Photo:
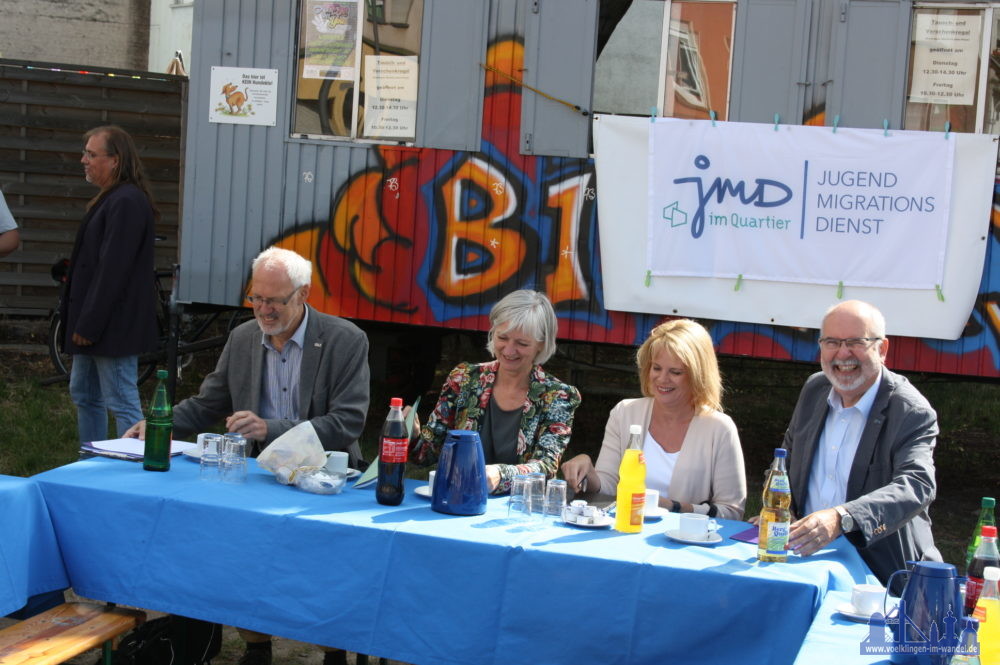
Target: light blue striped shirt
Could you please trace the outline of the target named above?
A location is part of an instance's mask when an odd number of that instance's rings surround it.
[[[310,310],[305,306],[305,313],[300,324],[292,336],[279,352],[272,344],[269,335],[262,335],[262,344],[265,348],[265,355],[258,417],[265,419],[274,419],[299,420],[299,392],[300,374],[305,332]]]
[[[827,399],[829,408],[825,422],[815,453],[809,479],[805,509],[807,514],[823,509],[836,507],[845,503],[847,483],[861,437],[881,382],[881,369],[878,378],[853,407],[844,408],[840,397],[832,387]]]

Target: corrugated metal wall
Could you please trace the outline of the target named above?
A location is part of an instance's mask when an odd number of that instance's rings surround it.
[[[486,329],[488,308],[502,295],[518,287],[544,290],[557,306],[563,338],[621,344],[639,343],[659,317],[604,310],[602,299],[593,160],[522,154],[522,112],[527,98],[531,105],[553,104],[532,117],[534,134],[574,116],[573,105],[589,108],[589,91],[563,91],[565,104],[541,100],[520,84],[529,52],[539,52],[528,37],[548,38],[532,2],[517,0],[426,0],[421,64],[447,62],[461,74],[449,90],[447,78],[429,76],[438,107],[458,104],[465,114],[481,114],[481,142],[476,152],[289,138],[297,3],[293,0],[215,0],[196,7],[188,136],[181,260],[181,301],[239,305],[251,258],[264,247],[275,242],[309,256],[317,267],[311,302],[321,310],[352,318],[446,328]],[[1000,377],[999,324],[995,315],[1000,276],[987,273],[981,308],[974,313],[968,336],[956,342],[896,339],[890,350],[891,367]],[[279,109],[275,128],[208,123],[208,110],[218,93],[207,85],[211,66],[277,68]],[[816,361],[816,331],[708,321],[720,352],[780,359]],[[593,16],[567,12],[560,39],[594,40]],[[437,51],[455,47],[427,35],[462,34],[462,55]],[[570,59],[560,65],[579,78],[580,61]],[[475,71],[483,87],[469,87]],[[443,135],[438,126],[420,136]],[[432,108],[424,98],[417,108]],[[427,15],[436,23],[428,32]],[[559,52],[550,43],[544,53]],[[994,246],[1000,238],[994,226]]]

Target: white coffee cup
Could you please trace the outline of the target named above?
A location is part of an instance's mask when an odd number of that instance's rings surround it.
[[[659,508],[659,494],[658,490],[652,489],[647,489],[645,493],[645,501],[644,508],[646,513],[649,514],[657,512]]]
[[[327,457],[325,468],[332,473],[338,473],[347,474],[348,468],[348,462],[349,456],[347,452],[343,451],[329,451],[326,453]]]
[[[709,519],[707,515],[698,513],[682,513],[679,517],[679,535],[683,538],[690,540],[707,540],[715,527],[715,521]]]
[[[871,584],[856,584],[852,587],[851,602],[852,606],[859,614],[866,615],[872,615],[874,612],[883,612],[883,601],[885,594],[885,589],[879,585]]]
[[[434,486],[435,482],[436,472],[437,471],[433,470],[428,473],[428,485],[430,493],[433,495]]]

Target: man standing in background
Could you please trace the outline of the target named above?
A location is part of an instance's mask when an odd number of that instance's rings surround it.
[[[65,332],[64,349],[74,357],[70,380],[70,394],[77,408],[80,442],[100,441],[108,438],[108,410],[115,416],[117,436],[122,436],[131,424],[142,418],[137,382],[138,355],[156,347],[157,331],[154,297],[154,220],[158,216],[138,153],[130,135],[117,126],[101,126],[86,132],[82,159],[86,180],[101,189],[89,202],[72,250],[66,287],[60,310]]]

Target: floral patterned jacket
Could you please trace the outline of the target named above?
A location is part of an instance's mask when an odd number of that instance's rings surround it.
[[[542,472],[550,479],[556,475],[562,454],[569,442],[574,413],[581,400],[577,389],[544,372],[538,364],[532,370],[528,392],[523,407],[517,445],[518,464],[497,464],[501,480],[492,493],[508,492],[514,476],[525,473]],[[479,364],[463,363],[452,370],[442,388],[439,400],[427,423],[422,429],[414,446],[412,459],[419,464],[431,464],[437,460],[448,430],[459,429],[478,431],[490,401],[498,367],[497,361]]]

